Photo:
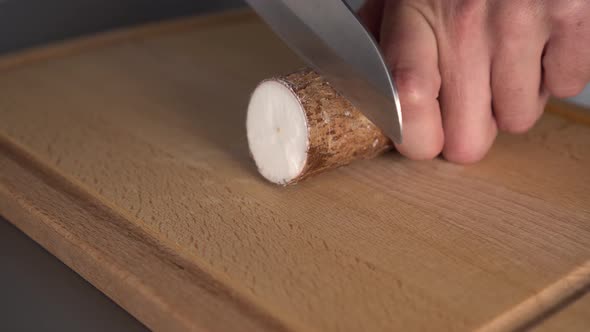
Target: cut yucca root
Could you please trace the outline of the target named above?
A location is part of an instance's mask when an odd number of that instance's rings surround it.
[[[314,174],[348,164],[355,160],[372,158],[393,147],[391,141],[357,109],[341,95],[322,77],[313,71],[305,69],[282,77],[267,79],[260,83],[254,91],[249,102],[247,118],[247,134],[250,151],[262,176],[274,183],[284,185],[296,183]]]

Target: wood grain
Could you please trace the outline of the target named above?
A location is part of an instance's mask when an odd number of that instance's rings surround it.
[[[48,55],[29,54],[6,57],[0,73],[0,213],[16,225],[150,327],[157,330],[324,330],[329,331],[386,330],[471,330],[487,326],[589,263],[590,259],[590,126],[549,111],[531,133],[520,136],[501,135],[486,160],[471,166],[454,165],[444,161],[412,162],[392,153],[333,171],[291,188],[277,188],[258,177],[248,153],[244,123],[246,106],[250,92],[261,79],[301,67],[301,63],[253,15],[233,14],[232,19],[204,19],[159,33],[157,29],[91,47],[92,41],[82,43],[87,50],[66,45]],[[558,295],[521,316],[518,327],[561,302]],[[565,104],[553,104],[552,110],[570,114]],[[583,277],[577,287],[590,283]]]

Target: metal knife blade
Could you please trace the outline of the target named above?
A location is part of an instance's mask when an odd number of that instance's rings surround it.
[[[398,144],[402,142],[402,125],[401,108],[397,91],[379,48],[369,32],[365,29],[349,6],[342,0],[245,0],[283,41],[309,65],[324,76],[333,86],[349,100],[388,137]]]

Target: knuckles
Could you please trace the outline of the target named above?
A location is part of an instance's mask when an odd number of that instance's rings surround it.
[[[447,15],[445,24],[450,28],[449,31],[450,35],[448,36],[456,47],[471,43],[473,36],[479,33],[485,26],[486,0],[463,0],[459,1],[449,1],[449,3],[453,3],[451,8],[446,9]]]
[[[559,1],[550,1],[547,11],[552,24],[558,29],[570,29],[568,28],[574,26],[582,19],[587,19],[587,17],[590,13],[590,3],[586,0],[573,0],[563,1],[557,0]]]
[[[400,94],[400,97],[404,106],[412,109],[421,109],[437,97],[441,82],[441,78],[439,73],[432,73],[427,77],[420,75],[416,70],[410,70],[398,69],[393,72],[393,76],[395,81],[396,87]]]

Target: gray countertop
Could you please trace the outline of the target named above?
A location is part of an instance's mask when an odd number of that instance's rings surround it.
[[[143,325],[77,274],[7,221],[0,216],[0,331],[129,331],[149,331]]]
[[[590,85],[588,85],[584,91],[577,96],[573,98],[570,99],[570,101],[572,101],[576,103],[590,107]]]

